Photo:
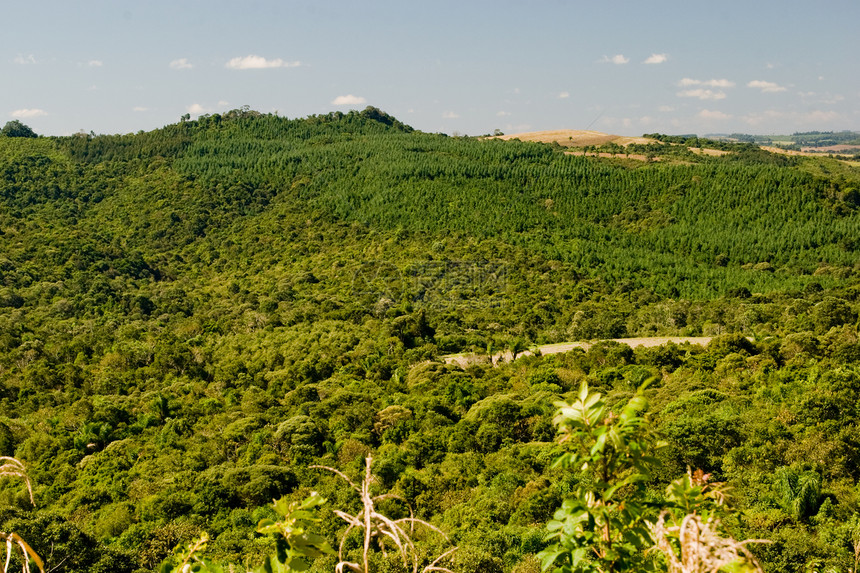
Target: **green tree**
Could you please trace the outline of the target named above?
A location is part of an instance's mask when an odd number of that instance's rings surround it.
[[[818,510],[821,503],[821,478],[817,472],[811,470],[800,472],[791,467],[783,467],[778,469],[776,473],[777,481],[776,487],[780,504],[786,512],[798,521],[805,520],[814,515]]]
[[[17,137],[34,138],[39,136],[28,126],[22,123],[18,120],[14,120],[7,122],[0,132],[3,135],[9,137]]]
[[[818,333],[826,333],[830,328],[853,323],[856,319],[856,315],[844,300],[832,297],[827,297],[815,306],[812,310],[812,317]]]

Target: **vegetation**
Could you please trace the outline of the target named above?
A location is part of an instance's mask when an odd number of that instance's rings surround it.
[[[34,138],[38,136],[30,127],[25,125],[18,120],[13,120],[6,123],[0,132],[0,136],[11,137],[19,137]]]
[[[860,269],[860,173],[833,159],[775,156],[747,144],[728,145],[726,156],[695,156],[682,145],[655,145],[653,162],[567,155],[551,145],[419,133],[378,109],[290,119],[239,109],[132,135],[0,138],[0,456],[13,456],[27,467],[36,506],[15,480],[0,482],[0,531],[16,531],[54,572],[154,571],[181,546],[165,567],[228,563],[249,569],[287,564],[292,537],[277,528],[314,492],[327,501],[303,527],[332,546],[343,540],[342,559],[324,550],[306,562],[312,571],[332,571],[341,560],[373,571],[403,570],[402,555],[365,542],[362,516],[380,514],[409,533],[407,568],[445,567],[455,572],[538,571],[538,554],[565,539],[546,539],[545,527],[566,501],[591,492],[613,503],[635,498],[648,520],[606,512],[614,530],[638,532],[623,544],[626,563],[642,563],[641,548],[659,540],[656,526],[678,476],[706,475],[731,487],[733,513],[698,505],[696,527],[722,539],[769,539],[773,543],[745,545],[766,571],[845,570],[855,566],[860,504],[858,441]],[[611,413],[638,396],[625,444],[643,444],[640,468],[620,459],[613,472],[621,481],[639,475],[619,490],[573,458],[558,466],[553,403],[577,401],[584,380]],[[464,369],[440,360],[445,353],[510,351],[515,356],[534,343],[655,335],[715,336],[707,347],[679,345],[635,349],[608,342],[558,355],[524,356],[494,365],[487,359]],[[372,511],[343,478],[362,485],[369,457],[375,479]],[[669,510],[663,536],[677,551],[685,514]],[[419,520],[432,526],[415,538],[406,526]],[[454,544],[458,551],[435,563]]]

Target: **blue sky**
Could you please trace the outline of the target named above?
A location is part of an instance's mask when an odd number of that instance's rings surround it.
[[[627,135],[647,133],[790,133],[794,131],[860,129],[860,0],[637,1],[494,0],[350,1],[93,0],[30,0],[0,3],[4,25],[0,40],[0,124],[17,118],[41,134],[62,135],[76,132],[123,133],[152,129],[177,121],[185,112],[194,116],[242,107],[294,117],[375,105],[422,131],[479,135],[500,129],[507,133],[549,129],[591,129]]]

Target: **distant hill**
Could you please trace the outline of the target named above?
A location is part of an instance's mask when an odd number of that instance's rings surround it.
[[[783,148],[789,148],[796,151],[831,153],[855,153],[860,150],[860,132],[844,130],[839,132],[827,131],[796,132],[790,135],[755,135],[735,133],[731,134],[711,134],[704,136],[719,141],[747,142],[765,146],[777,146]]]

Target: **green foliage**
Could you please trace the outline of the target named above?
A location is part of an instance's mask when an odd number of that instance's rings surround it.
[[[549,540],[555,542],[540,554],[544,570],[549,569],[561,573],[584,571],[623,571],[645,566],[644,550],[654,544],[648,528],[648,514],[643,494],[645,483],[650,479],[651,469],[657,462],[655,455],[661,445],[640,413],[645,408],[644,387],[617,414],[610,410],[599,394],[590,392],[584,381],[577,400],[570,404],[560,403],[554,421],[559,431],[559,442],[569,450],[558,457],[555,463],[557,467],[572,468],[581,474],[580,481],[547,526]]]
[[[777,472],[776,476],[779,501],[784,510],[796,520],[805,520],[817,513],[821,502],[821,478],[817,472],[809,470],[801,472],[789,467],[782,467]]]
[[[0,132],[0,135],[8,137],[15,137],[34,138],[38,136],[31,128],[25,125],[18,120],[13,120],[6,123]]]
[[[644,386],[621,409],[620,415],[613,414],[597,393],[590,393],[584,382],[577,401],[570,404],[560,403],[554,421],[560,430],[559,442],[573,449],[559,456],[555,465],[579,470],[579,484],[547,525],[547,539],[555,542],[539,553],[544,569],[557,572],[578,571],[643,571],[666,566],[670,572],[734,570],[762,572],[757,561],[745,546],[750,541],[738,543],[722,531],[721,517],[727,514],[724,506],[725,494],[721,487],[708,484],[708,476],[698,470],[673,481],[667,486],[664,504],[648,499],[644,486],[659,462],[654,456],[662,446],[639,412],[645,408]],[[663,555],[662,563],[652,559],[655,551]]]
[[[326,502],[318,493],[314,492],[301,502],[288,502],[284,497],[274,503],[274,509],[281,519],[277,521],[270,519],[262,519],[257,526],[257,532],[265,534],[275,534],[277,539],[277,558],[268,557],[263,566],[263,570],[267,573],[277,571],[305,571],[309,566],[309,561],[328,555],[334,555],[335,551],[324,538],[308,529],[319,523],[315,509]]]
[[[292,571],[306,571],[313,560],[335,552],[324,538],[308,529],[317,525],[320,521],[315,510],[326,502],[318,493],[314,492],[300,502],[290,502],[283,498],[274,502],[273,507],[279,519],[263,518],[258,524],[256,529],[258,533],[275,535],[275,554],[266,556],[262,564],[253,570],[258,573],[286,573]],[[162,573],[219,573],[236,570],[234,565],[224,565],[203,556],[210,541],[208,533],[203,533],[200,537],[185,546],[177,547],[172,556],[161,564],[158,570]]]
[[[860,474],[858,340],[858,216],[853,193],[860,185],[856,168],[824,158],[783,161],[746,147],[726,144],[727,157],[699,157],[681,145],[653,145],[653,163],[564,155],[560,149],[538,144],[459,138],[416,132],[378,109],[291,119],[240,109],[130,135],[0,138],[0,453],[25,461],[38,508],[18,481],[0,481],[0,529],[20,533],[56,572],[154,568],[176,546],[209,531],[208,553],[216,563],[261,563],[276,543],[252,531],[261,518],[280,519],[268,504],[275,497],[299,503],[313,489],[352,516],[360,510],[349,489],[305,466],[319,463],[358,476],[365,457],[374,456],[380,486],[407,500],[417,517],[446,531],[461,549],[462,569],[528,570],[546,544],[539,533],[555,507],[593,476],[551,467],[552,405],[585,381],[612,405],[624,403],[647,378],[659,377],[647,391],[653,419],[669,442],[648,483],[627,486],[614,494],[619,501],[644,486],[649,500],[663,498],[666,485],[690,463],[731,482],[744,515],[730,524],[743,537],[774,537],[775,544],[751,548],[773,570],[800,571],[809,559],[848,569],[849,535],[839,527],[860,511],[856,489]],[[587,336],[717,336],[708,347],[672,343],[645,349],[605,342],[563,354],[529,357],[522,348]],[[793,517],[774,477],[783,466],[820,476],[819,501]],[[349,525],[323,508],[318,534],[336,540]],[[481,356],[450,365],[441,355],[477,351]],[[387,500],[378,511],[405,518],[404,505]],[[400,567],[398,561],[372,554],[371,568]],[[435,540],[419,558],[423,565],[444,549]],[[315,559],[312,570],[332,569],[336,558]],[[505,350],[517,350],[516,362],[492,360]],[[345,548],[355,556],[356,535]]]

